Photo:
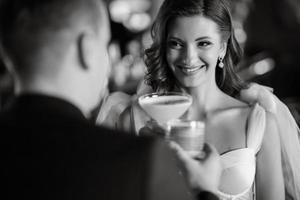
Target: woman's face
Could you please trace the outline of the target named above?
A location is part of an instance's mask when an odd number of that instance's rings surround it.
[[[205,84],[215,83],[215,70],[219,56],[223,58],[226,52],[226,44],[221,41],[221,35],[218,30],[217,25],[214,21],[202,16],[193,16],[191,17],[178,17],[168,26],[167,47],[167,62],[176,78],[183,87],[196,87]]]

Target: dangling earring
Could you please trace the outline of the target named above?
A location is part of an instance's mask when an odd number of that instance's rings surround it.
[[[224,66],[223,60],[222,57],[219,57],[218,59],[219,61],[218,66],[221,68],[225,67]]]

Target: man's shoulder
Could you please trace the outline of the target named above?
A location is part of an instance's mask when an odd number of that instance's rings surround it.
[[[165,142],[158,138],[149,136],[137,136],[132,133],[128,132],[120,131],[105,127],[96,125],[86,127],[87,133],[86,137],[89,137],[90,140],[95,139],[102,142],[103,146],[109,146],[113,149],[117,148],[122,149],[124,154],[127,152],[130,154],[136,154],[143,153],[156,154],[156,151],[164,151],[166,147]]]
[[[3,125],[5,122],[12,121],[13,115],[14,115],[13,111],[9,110],[5,107],[3,108],[5,109],[0,110],[0,125]]]
[[[17,143],[19,147],[26,147],[26,142],[35,145],[37,149],[46,147],[50,149],[55,149],[59,151],[70,151],[67,149],[80,150],[83,152],[97,152],[101,155],[104,151],[109,154],[117,154],[117,152],[122,152],[125,154],[132,152],[132,154],[136,154],[136,152],[150,150],[152,146],[159,144],[155,138],[149,137],[138,137],[131,133],[115,130],[101,126],[95,125],[86,121],[80,120],[63,119],[62,123],[51,121],[47,122],[43,121],[42,123],[31,121],[24,119],[24,121],[16,118],[5,115],[1,115],[0,118],[0,131],[3,138],[7,138],[2,141],[6,141],[6,146],[15,146]],[[50,146],[51,142],[53,144],[60,144],[55,146]]]

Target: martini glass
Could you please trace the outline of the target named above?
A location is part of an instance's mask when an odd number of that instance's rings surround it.
[[[158,133],[162,133],[167,141],[173,141],[180,145],[185,151],[193,157],[203,155],[202,151],[204,143],[205,127],[204,122],[200,121],[193,121],[189,120],[177,119],[182,116],[192,104],[192,98],[190,95],[178,92],[168,92],[166,93],[152,93],[141,96],[138,100],[139,104],[150,117],[155,120],[161,129],[162,130],[157,129]]]
[[[192,97],[189,95],[184,93],[176,92],[167,92],[163,93],[154,93],[146,94],[140,97],[139,96],[138,102],[139,104],[147,114],[159,124],[163,124],[172,119],[176,119],[182,116],[192,104]]]

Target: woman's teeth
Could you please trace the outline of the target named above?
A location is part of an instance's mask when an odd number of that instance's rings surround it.
[[[199,70],[203,67],[205,67],[203,66],[205,65],[191,68],[180,67],[181,71],[187,74],[190,74],[195,72]]]

